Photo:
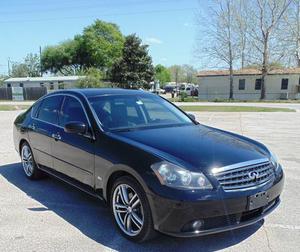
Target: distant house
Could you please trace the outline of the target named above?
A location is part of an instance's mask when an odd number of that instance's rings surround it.
[[[271,70],[266,78],[266,99],[270,100],[281,99],[300,99],[300,68],[286,68],[284,69],[277,69]],[[230,86],[229,79],[229,71],[224,70],[222,71],[201,71],[196,75],[199,79],[199,99],[209,100],[218,99],[229,99],[229,90]],[[261,72],[256,69],[243,69],[234,71],[233,86],[233,91],[234,99],[243,100],[259,100],[261,92]]]
[[[6,79],[3,84],[7,87],[45,87],[49,90],[54,90],[61,89],[72,88],[76,87],[76,82],[80,79],[85,77],[83,76],[57,76],[53,77],[32,77],[12,78]]]

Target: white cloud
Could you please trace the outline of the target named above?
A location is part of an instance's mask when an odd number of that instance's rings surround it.
[[[164,62],[167,61],[167,58],[160,58],[160,61]]]
[[[149,37],[145,39],[145,43],[150,45],[157,44],[162,44],[163,43],[160,39],[153,37]]]

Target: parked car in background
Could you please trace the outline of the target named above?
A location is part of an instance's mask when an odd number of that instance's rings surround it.
[[[83,89],[58,91],[47,95],[38,101],[29,109],[16,118],[13,129],[15,148],[20,154],[25,175],[30,179],[39,179],[45,173],[62,180],[104,201],[109,206],[117,228],[128,239],[140,242],[152,238],[158,231],[172,236],[187,237],[210,234],[238,228],[253,224],[261,220],[279,205],[284,181],[283,171],[275,155],[262,144],[246,137],[200,124],[196,121],[194,116],[187,114],[168,101],[152,93],[136,90],[108,89]]]
[[[185,83],[180,85],[179,90],[180,93],[184,93],[188,95],[189,96],[198,96],[198,87],[196,85],[192,84],[187,84]]]

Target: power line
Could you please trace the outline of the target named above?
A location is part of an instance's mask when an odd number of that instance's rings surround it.
[[[158,13],[175,12],[180,12],[193,11],[196,9],[194,8],[182,8],[180,9],[172,9],[156,10],[144,11],[134,12],[114,13],[97,15],[81,16],[65,17],[57,18],[59,17],[52,18],[32,19],[26,19],[12,20],[0,21],[0,24],[10,23],[14,23],[33,22],[52,21],[62,20],[73,19],[94,18],[97,18],[113,16],[126,16],[131,15],[150,14]]]

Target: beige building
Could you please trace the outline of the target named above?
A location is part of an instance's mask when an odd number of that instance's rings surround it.
[[[288,68],[286,69],[280,69],[272,70],[266,78],[266,100],[285,99],[300,99],[300,68]],[[229,99],[229,71],[223,70],[225,71],[202,71],[198,73],[199,83],[199,99],[205,100],[222,99]],[[234,99],[241,100],[259,100],[261,92],[261,71],[254,69],[234,70],[233,87],[233,93]]]
[[[12,78],[6,79],[4,82],[6,87],[45,87],[49,90],[54,90],[61,89],[72,88],[76,87],[76,83],[80,78],[84,78],[84,76],[51,76],[47,77],[30,77]]]

